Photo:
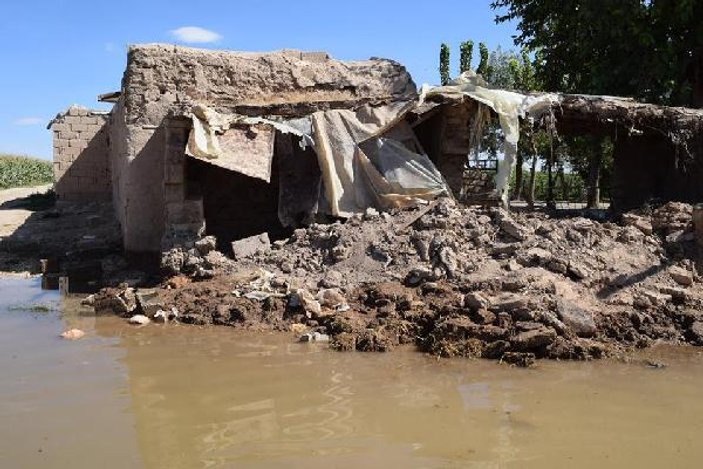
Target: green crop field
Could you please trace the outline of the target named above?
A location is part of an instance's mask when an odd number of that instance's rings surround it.
[[[0,154],[0,189],[47,184],[53,182],[52,163],[48,161],[30,157],[17,155]]]

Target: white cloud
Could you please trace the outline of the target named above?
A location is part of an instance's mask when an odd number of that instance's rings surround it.
[[[188,43],[211,43],[216,42],[222,39],[221,35],[213,31],[194,26],[186,26],[170,31],[171,35],[181,42]]]
[[[30,126],[37,125],[45,123],[45,119],[40,117],[22,117],[14,120],[13,123],[14,125],[23,126]]]

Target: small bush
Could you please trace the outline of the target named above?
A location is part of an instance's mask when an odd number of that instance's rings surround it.
[[[0,189],[47,184],[53,182],[53,176],[52,165],[50,161],[25,156],[0,154]]]

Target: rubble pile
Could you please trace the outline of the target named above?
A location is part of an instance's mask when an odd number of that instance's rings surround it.
[[[580,359],[596,358],[630,347],[645,347],[659,340],[703,345],[703,289],[694,265],[696,247],[691,206],[672,202],[653,211],[626,214],[617,222],[600,222],[581,217],[551,218],[543,213],[510,213],[501,209],[460,208],[452,199],[441,199],[425,207],[389,213],[370,211],[341,222],[296,230],[290,238],[247,251],[236,260],[223,262],[211,238],[184,252],[176,273],[187,265],[192,277],[207,279],[214,263],[190,259],[218,258],[218,275],[206,281],[171,281],[159,293],[159,311],[177,310],[180,322],[296,331],[305,340],[329,341],[332,347],[342,350],[385,351],[409,342],[435,355],[495,358],[525,366],[542,357]],[[123,316],[150,315],[136,298],[130,311],[113,299],[126,293],[112,291],[99,301],[117,307]]]

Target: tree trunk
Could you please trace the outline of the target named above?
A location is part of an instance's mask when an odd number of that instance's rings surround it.
[[[523,152],[518,149],[516,161],[516,172],[515,185],[514,200],[521,200],[522,196],[523,188],[523,171],[524,157]]]
[[[537,156],[536,151],[533,155],[532,160],[530,171],[529,187],[527,195],[527,201],[530,208],[534,208],[534,202],[536,182],[536,172]]]
[[[548,178],[547,183],[547,195],[546,206],[551,209],[555,209],[556,205],[554,195],[554,184],[553,169],[554,157],[553,138],[550,132],[549,140],[550,144],[549,155],[547,163],[547,174]]]
[[[600,201],[600,184],[603,154],[602,146],[599,139],[596,144],[593,145],[593,151],[590,156],[589,167],[589,174],[587,184],[587,202],[586,207],[590,209],[594,209],[598,208]]]
[[[557,178],[560,184],[561,200],[568,201],[568,193],[565,175],[564,171],[563,164],[557,163]]]

